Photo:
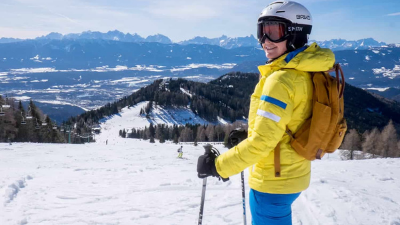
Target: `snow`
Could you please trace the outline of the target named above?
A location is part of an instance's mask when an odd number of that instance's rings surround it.
[[[365,89],[372,90],[376,90],[382,92],[383,92],[389,89],[391,87],[385,87],[383,88],[367,88]]]
[[[217,118],[218,118],[219,123],[224,124],[222,125],[229,124],[228,121],[227,121],[222,118],[218,116]]]
[[[191,98],[192,98],[192,94],[187,90],[183,89],[185,88],[180,88],[180,89],[182,92],[183,93],[187,95]]]
[[[143,127],[149,123],[147,119],[138,115],[140,109],[147,103],[143,102],[129,109],[125,108],[121,113],[107,119],[101,124],[102,132],[96,136],[97,143],[79,145],[57,144],[15,143],[11,146],[0,142],[0,225],[27,224],[39,225],[62,224],[124,224],[147,225],[196,224],[199,212],[202,184],[196,173],[197,158],[204,152],[203,147],[182,143],[178,145],[170,143],[163,144],[118,137],[118,131],[123,128]],[[324,224],[341,225],[370,225],[383,224],[396,225],[400,224],[399,214],[400,210],[400,159],[376,159],[352,161],[341,161],[338,154],[334,153],[324,157],[322,161],[313,161],[310,188],[303,192],[293,205],[293,225],[314,225]],[[225,183],[214,178],[208,178],[206,192],[203,224],[243,224],[240,175],[234,175]],[[246,180],[246,197],[247,223],[250,224],[251,218],[248,202],[249,187]],[[177,148],[183,144],[183,159],[177,159]],[[223,152],[228,150],[217,143],[216,148]],[[247,169],[244,176],[248,177]]]
[[[57,72],[59,71],[53,68],[47,67],[43,67],[45,68],[29,68],[11,69],[10,72],[12,74],[19,74],[36,73],[42,73],[53,72]]]
[[[66,105],[78,107],[84,110],[85,111],[89,111],[89,109],[83,107],[75,104],[69,103],[65,101],[53,100],[36,100],[37,102],[49,104],[62,105]]]
[[[164,72],[168,71],[173,72],[177,72],[187,70],[200,68],[217,69],[232,69],[237,64],[233,63],[226,63],[222,64],[193,64],[178,66],[178,68],[166,68],[166,66],[154,65],[148,65],[150,66],[142,65],[135,65],[135,67],[130,67],[119,65],[115,67],[110,67],[107,65],[99,67],[87,69],[78,69],[58,70],[54,68],[49,67],[35,68],[26,68],[12,69],[8,72],[1,72],[0,76],[4,76],[10,74],[16,75],[25,74],[38,73],[71,72],[100,72],[98,73],[106,72],[110,72],[133,71],[141,71],[160,72]],[[191,57],[187,57],[188,60],[191,60]]]
[[[385,67],[377,68],[372,69],[374,74],[377,75],[382,74],[384,78],[385,77],[388,77],[389,79],[393,79],[400,75],[400,65],[395,65],[393,69],[386,69]]]
[[[27,96],[13,96],[14,99],[18,101],[26,101],[31,99],[31,97]]]
[[[175,125],[183,125],[187,123],[196,124],[208,124],[211,123],[201,118],[196,115],[187,107],[164,107],[156,105],[153,105],[153,109],[149,115],[149,119],[144,116],[139,116],[140,110],[145,108],[149,101],[138,103],[138,104],[132,107],[128,108],[123,108],[121,113],[102,120],[101,128],[105,131],[102,133],[109,133],[111,139],[116,133],[118,136],[118,131],[123,129],[127,130],[131,133],[132,128],[138,129],[150,126],[150,121],[154,124],[167,124],[168,126]],[[115,134],[113,133],[117,127],[118,129]],[[111,133],[108,132],[112,129]]]

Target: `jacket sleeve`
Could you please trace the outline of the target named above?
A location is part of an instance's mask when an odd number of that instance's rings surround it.
[[[256,112],[254,126],[252,130],[249,129],[251,135],[245,140],[238,145],[232,148],[218,157],[216,161],[216,167],[217,171],[222,177],[226,178],[241,172],[246,168],[256,163],[270,154],[281,139],[292,116],[294,104],[294,90],[293,83],[289,78],[287,72],[283,71],[279,71],[267,77],[258,101],[254,101],[250,107],[257,107]]]

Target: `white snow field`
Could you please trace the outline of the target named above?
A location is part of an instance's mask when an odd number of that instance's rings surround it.
[[[54,144],[16,143],[10,145],[0,142],[0,225],[32,224],[49,225],[80,224],[165,225],[192,225],[197,224],[201,196],[202,180],[197,177],[196,169],[197,159],[204,151],[202,146],[183,144],[184,159],[177,159],[177,150],[180,145],[172,144],[151,143],[134,139],[125,139],[118,137],[118,131],[123,128],[143,127],[148,124],[147,119],[138,117],[139,106],[126,109],[119,115],[108,119],[102,126],[102,133],[96,137],[97,143],[80,145]],[[381,159],[350,161],[341,161],[337,154],[331,154],[323,160],[312,163],[312,178],[310,188],[302,193],[293,206],[293,225],[400,225],[400,159]],[[209,177],[207,185],[203,224],[208,225],[228,224],[233,225],[243,224],[240,175],[235,175],[226,183]],[[247,224],[250,224],[251,218],[247,199]],[[221,145],[214,145],[222,152],[227,150]],[[246,197],[249,189],[246,181]]]

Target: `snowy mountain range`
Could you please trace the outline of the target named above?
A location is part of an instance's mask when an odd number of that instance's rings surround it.
[[[94,31],[87,31],[80,33],[62,34],[53,32],[47,35],[35,38],[35,40],[60,40],[64,39],[75,40],[85,39],[98,40],[109,40],[138,43],[143,42],[156,42],[165,44],[169,44],[173,43],[169,37],[159,34],[151,35],[145,38],[137,34],[124,33],[117,30],[109,31],[105,33]],[[191,39],[175,43],[177,44],[188,45],[188,44],[207,45],[215,45],[229,49],[241,47],[259,47],[259,44],[256,38],[252,35],[244,37],[228,37],[224,35],[217,38],[198,37],[198,36]],[[310,43],[317,42],[320,46],[329,48],[335,51],[340,50],[368,49],[372,47],[377,47],[386,46],[387,44],[383,42],[379,42],[371,38],[350,41],[341,39],[335,39],[324,41],[320,41],[310,40]],[[0,38],[0,43],[6,43],[23,41],[22,39],[6,38]]]
[[[265,54],[252,36],[241,38],[229,38],[225,36],[219,38],[211,39],[198,37],[181,43],[172,43],[167,37],[160,35],[149,36],[145,39],[136,34],[125,34],[117,31],[107,33],[91,32],[65,35],[54,33],[32,40],[22,40],[2,39],[4,43],[0,43],[0,93],[10,95],[20,100],[26,101],[31,98],[43,104],[51,111],[56,112],[58,107],[68,107],[73,116],[75,112],[98,107],[127,95],[161,78],[182,78],[204,82],[212,80],[232,71],[251,72],[257,73],[257,66],[265,63]],[[400,47],[395,45],[388,45],[383,47],[375,47],[363,50],[341,50],[335,52],[337,62],[342,64],[347,82],[358,87],[367,88],[400,87]],[[371,39],[349,44],[343,40],[336,40],[325,44],[335,48],[354,48],[361,45],[365,47],[376,43]]]

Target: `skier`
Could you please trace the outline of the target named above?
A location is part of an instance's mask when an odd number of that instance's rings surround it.
[[[181,148],[178,148],[177,152],[179,153],[178,156],[178,158],[182,158],[183,152],[183,146],[179,147]]]
[[[335,57],[331,50],[321,48],[315,43],[307,45],[308,40],[312,27],[312,17],[308,10],[301,4],[291,1],[275,1],[262,10],[257,22],[258,40],[266,54],[268,60],[265,65],[259,66],[260,78],[251,97],[248,121],[249,125],[247,138],[237,145],[215,159],[212,155],[199,158],[198,165],[198,173],[210,176],[226,178],[239,173],[246,168],[249,168],[249,178],[248,182],[250,187],[249,200],[253,225],[292,225],[292,214],[291,205],[299,196],[301,192],[308,188],[310,182],[311,162],[295,152],[290,143],[291,137],[285,133],[287,129],[295,133],[311,115],[312,109],[313,85],[309,71],[326,71],[334,67]],[[278,171],[274,162],[275,156],[280,158],[280,166]],[[277,148],[280,153],[274,154]]]
[[[108,145],[108,138],[106,141],[106,145]]]

